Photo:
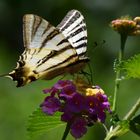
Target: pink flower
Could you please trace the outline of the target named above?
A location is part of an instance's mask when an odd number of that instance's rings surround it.
[[[121,34],[124,34],[130,36],[135,35],[139,35],[140,33],[140,29],[139,18],[138,17],[133,20],[127,17],[122,17],[122,18],[114,20],[111,22],[111,27],[116,31]]]

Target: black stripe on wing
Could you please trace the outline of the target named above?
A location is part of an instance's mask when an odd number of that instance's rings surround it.
[[[73,55],[72,55],[67,58],[63,61],[59,63],[48,68],[44,70],[45,71],[55,68],[61,65],[62,64],[68,63],[71,59],[74,59],[78,56],[75,54]],[[69,64],[70,64],[70,63],[69,62]],[[42,71],[42,72],[43,72],[44,71]]]
[[[59,28],[61,27],[61,31],[64,31],[66,29],[77,20],[80,16],[79,12],[75,12],[75,10],[71,10],[65,17],[62,22],[58,25],[58,29]]]
[[[81,33],[81,32],[86,30],[86,27],[84,26],[81,28],[80,28],[68,35],[67,39],[71,38],[80,33]],[[74,40],[77,41],[80,39],[78,37],[78,40]],[[86,37],[85,35],[84,37]]]
[[[46,28],[42,34],[42,37],[52,26],[49,22]]]
[[[80,40],[77,40],[73,43],[77,43],[84,40],[85,42],[87,39],[87,37],[85,36],[80,38],[78,39]],[[87,43],[86,44],[87,46]]]
[[[38,52],[40,52],[41,51],[44,46],[45,48],[46,43],[50,40],[54,38],[54,37],[60,33],[58,30],[59,29],[54,29],[51,33],[50,32],[48,36],[46,36],[46,37],[43,41],[40,47]],[[46,30],[46,32],[47,32],[47,31]]]
[[[23,32],[24,46],[27,48],[41,48],[45,46],[46,42],[52,39],[55,35],[59,34],[59,30],[57,29],[53,26],[47,21],[40,17],[36,15],[30,14],[28,14],[23,17]]]
[[[31,42],[33,39],[33,38],[35,35],[37,31],[37,30],[41,24],[42,22],[42,18],[37,16],[33,15],[34,20],[33,24],[32,29]]]
[[[85,43],[80,43],[82,44],[78,45],[75,47],[76,49],[86,47],[87,44],[84,42]]]
[[[42,58],[42,59],[37,62],[37,66],[35,67],[38,67],[42,65],[44,63],[51,58],[52,58],[64,52],[69,49],[71,49],[71,46],[69,45],[67,46],[66,46],[58,51],[54,50],[53,50],[46,56]]]
[[[86,53],[87,43],[87,33],[86,24],[84,20],[84,18],[80,12],[76,10],[72,10],[69,12],[68,13],[57,27],[68,40],[72,46],[76,51],[78,55],[81,54]],[[84,43],[83,47],[82,47],[81,43]],[[77,49],[77,48],[81,48],[82,49]],[[83,40],[83,42],[80,41]]]
[[[58,46],[64,44],[62,43],[67,43],[68,41],[66,38],[62,40],[56,45]]]

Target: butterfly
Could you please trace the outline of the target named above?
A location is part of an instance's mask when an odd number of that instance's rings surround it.
[[[17,87],[20,87],[38,79],[44,79],[48,80],[52,79],[57,76],[60,75],[67,73],[74,73],[78,71],[90,60],[87,56],[86,58],[87,44],[87,33],[86,24],[83,16],[79,11],[75,10],[70,10],[67,14],[57,27],[55,27],[49,23],[49,22],[42,18],[36,15],[30,14],[24,15],[23,20],[23,40],[25,49],[23,53],[19,56],[19,60],[17,61],[17,65],[15,69],[11,72],[6,75],[6,76],[10,78],[14,81],[17,81]]]

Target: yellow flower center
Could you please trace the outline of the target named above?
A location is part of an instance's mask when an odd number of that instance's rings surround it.
[[[86,96],[90,96],[95,95],[98,93],[104,94],[104,91],[101,89],[99,89],[95,88],[97,89],[91,88],[87,88],[86,91]]]

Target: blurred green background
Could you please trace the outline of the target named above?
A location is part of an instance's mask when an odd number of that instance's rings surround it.
[[[22,36],[22,19],[23,15],[29,13],[38,15],[50,21],[53,25],[57,25],[62,19],[69,10],[74,9],[80,10],[84,16],[87,24],[88,36],[88,54],[90,58],[94,74],[94,83],[101,86],[109,96],[112,96],[113,91],[114,83],[113,61],[115,60],[119,46],[119,35],[110,28],[109,25],[110,21],[121,16],[130,14],[129,15],[133,17],[140,16],[140,1],[138,0],[78,0],[9,0],[0,0],[0,74],[7,73],[11,71],[16,65],[18,57],[24,49],[23,45]],[[43,100],[44,96],[41,90],[54,84],[57,78],[51,81],[47,81],[39,80],[21,88],[16,88],[14,82],[7,78],[0,78],[0,140],[26,140],[27,138],[26,128],[28,117],[40,104]],[[140,94],[140,89],[139,87],[140,81],[136,79],[130,79],[122,82],[119,94],[118,102],[117,106],[118,110],[117,111],[121,118],[125,115],[138,98]],[[129,58],[130,56],[140,52],[140,36],[135,37],[129,37],[127,41],[126,46],[125,58]],[[104,130],[101,125],[96,125],[92,128],[90,128],[88,132],[81,140],[103,140],[104,135]],[[31,139],[34,140],[50,140],[54,139],[56,140],[60,140],[63,132],[65,128],[62,127],[49,132],[42,136]],[[119,140],[136,140],[140,139],[133,133],[129,133],[119,138]],[[70,135],[67,140],[73,139]],[[96,43],[97,41],[97,47],[98,48],[94,49]],[[106,43],[102,43],[104,39]]]

